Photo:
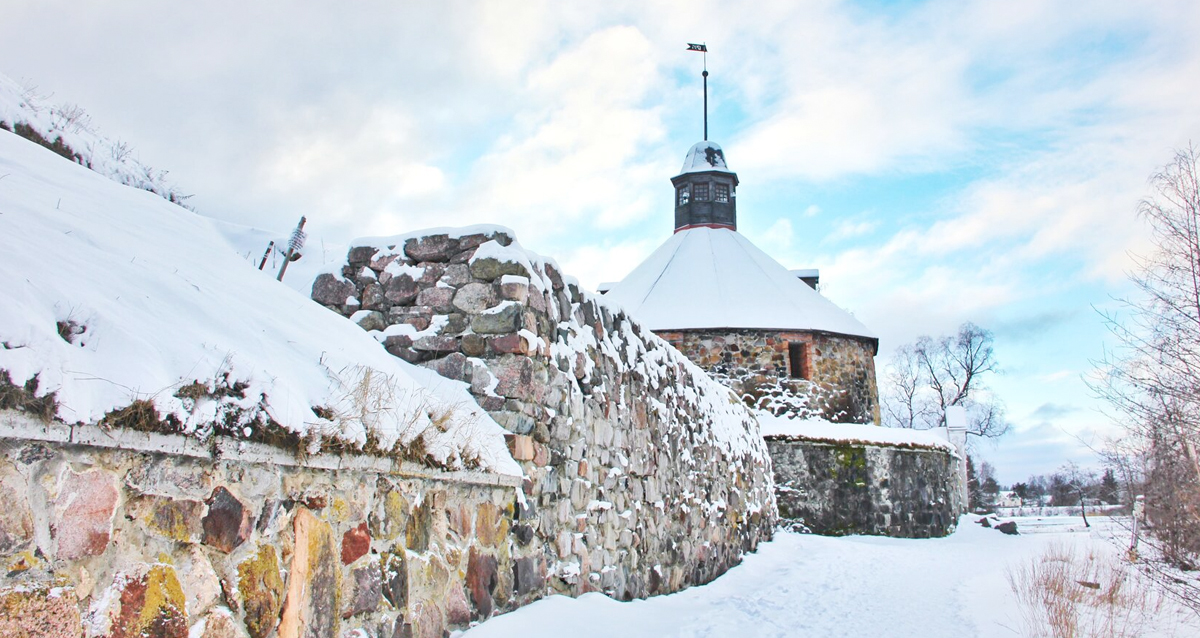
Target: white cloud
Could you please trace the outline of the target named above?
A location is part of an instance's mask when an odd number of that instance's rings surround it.
[[[856,238],[867,234],[878,228],[878,222],[871,220],[862,220],[858,221],[850,220],[843,220],[837,224],[833,231],[826,236],[826,241],[833,242]]]
[[[779,218],[763,231],[758,233],[748,229],[741,230],[750,240],[769,254],[779,256],[790,254],[793,245],[794,233],[793,224],[789,218]]]
[[[557,259],[565,272],[577,278],[583,286],[590,290],[595,290],[600,283],[620,281],[658,247],[659,242],[649,239],[597,245],[585,245],[566,252]]]

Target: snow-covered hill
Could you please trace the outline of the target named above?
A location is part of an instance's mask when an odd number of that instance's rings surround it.
[[[387,449],[418,443],[438,461],[451,469],[474,465],[504,473],[521,474],[505,448],[502,429],[473,401],[464,386],[393,358],[361,329],[254,268],[208,220],[147,191],[124,186],[10,132],[0,132],[0,369],[18,387],[36,376],[39,394],[55,393],[59,420],[92,425],[109,413],[140,400],[152,402],[166,425],[187,433],[255,436],[256,430],[276,426],[307,439],[330,438]]]
[[[102,135],[83,108],[69,104],[53,104],[33,86],[23,86],[0,73],[0,128],[20,133],[26,137],[36,136],[58,148],[59,153],[117,182],[154,193],[170,201],[184,205],[189,196],[184,194],[167,180],[167,171],[153,168],[141,162],[129,144]]]

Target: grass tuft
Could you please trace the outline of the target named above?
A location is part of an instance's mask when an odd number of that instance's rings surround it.
[[[36,374],[19,386],[13,383],[8,370],[0,370],[0,409],[23,411],[47,423],[54,419],[58,411],[57,392],[51,392],[41,396],[37,395],[39,387],[39,378]]]
[[[1040,556],[1008,570],[1007,577],[1022,614],[1022,635],[1031,638],[1130,638],[1147,635],[1148,626],[1163,610],[1165,599],[1160,591],[1132,565],[1118,557],[1093,548],[1087,551],[1075,550],[1061,544],[1051,544]]]
[[[24,122],[16,122],[13,127],[12,132],[26,139],[42,146],[65,158],[77,163],[82,160],[82,156],[65,143],[61,136],[55,136],[53,141],[44,136],[29,124]]]

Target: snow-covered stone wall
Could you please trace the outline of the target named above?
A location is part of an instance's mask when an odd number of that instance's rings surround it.
[[[316,278],[312,298],[356,321],[395,356],[433,368],[447,378],[468,382],[477,401],[509,432],[508,447],[525,472],[524,499],[512,528],[516,544],[538,556],[530,572],[518,578],[518,592],[579,594],[598,590],[625,599],[675,591],[716,578],[770,534],[776,520],[769,457],[755,419],[736,396],[609,301],[582,290],[552,262],[521,249],[508,231],[493,226],[356,240],[340,270]]]
[[[443,636],[445,631],[528,601],[518,579],[538,561],[513,542],[509,531],[519,496],[520,477],[473,471],[444,472],[380,457],[322,455],[304,458],[266,445],[216,436],[202,443],[193,437],[122,430],[100,431],[37,421],[22,413],[0,411],[0,554],[6,574],[0,578],[0,636],[208,638],[330,636]]]
[[[958,482],[958,457],[947,448],[918,445],[891,445],[860,441],[822,440],[799,436],[773,434],[766,437],[774,465],[777,500],[781,519],[802,526],[815,533],[827,535],[863,534],[910,538],[941,537],[953,531],[959,515],[963,510]]]
[[[723,379],[758,408],[801,416],[818,415],[830,421],[879,424],[880,410],[874,362],[877,343],[872,339],[817,332],[724,329],[715,330],[659,331],[658,335],[668,341],[698,365]],[[788,349],[798,345],[802,352],[799,357],[800,378],[794,378],[791,369],[793,357]]]

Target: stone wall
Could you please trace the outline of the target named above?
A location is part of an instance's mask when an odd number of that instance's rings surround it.
[[[770,535],[776,519],[769,458],[755,420],[737,397],[610,302],[582,290],[551,262],[521,249],[507,230],[485,228],[357,241],[339,271],[323,275],[314,282],[312,298],[356,321],[394,355],[434,369],[447,378],[465,381],[480,404],[509,432],[509,447],[528,477],[516,522],[541,550],[532,577],[539,592],[575,595],[598,590],[622,600],[675,591],[716,578]]]
[[[441,473],[368,457],[316,457],[304,460],[268,446],[217,438],[204,444],[179,436],[39,424],[18,413],[0,413],[0,554],[6,574],[0,581],[0,636],[85,636],[198,638],[332,636],[418,636],[442,638],[444,631],[519,605],[540,595],[531,575],[540,559],[521,544],[513,523],[519,503],[519,478],[479,473]]]
[[[817,332],[804,332],[724,329],[710,330],[664,331],[657,333],[704,369],[725,380],[742,396],[748,396],[752,405],[779,413],[787,412],[802,416],[816,414],[833,422],[880,423],[880,410],[874,362],[877,346],[876,340]],[[791,343],[803,343],[808,354],[800,379],[790,378],[789,347]]]
[[[774,464],[777,500],[781,519],[802,525],[815,533],[829,535],[864,534],[911,538],[944,537],[954,530],[959,512],[963,511],[958,483],[959,458],[947,450],[916,447],[901,447],[768,436],[767,442]]]

